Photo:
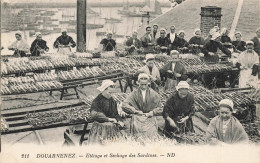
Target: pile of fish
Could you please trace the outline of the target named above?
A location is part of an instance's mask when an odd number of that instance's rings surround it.
[[[255,143],[259,143],[260,141],[260,121],[256,121],[253,123],[242,123],[243,126],[245,130],[248,135],[250,142]]]
[[[206,135],[204,134],[193,133],[189,132],[189,133],[178,134],[172,133],[172,137],[176,139],[178,143],[182,144],[197,145],[206,145],[207,143]]]
[[[128,55],[128,52],[124,49],[118,49],[115,51],[115,55],[119,57],[124,57]]]
[[[184,58],[179,60],[182,65],[186,67],[187,66],[196,65],[200,65],[205,64],[198,58]]]
[[[2,72],[3,75],[8,74],[12,74],[22,72],[29,72],[39,70],[43,70],[50,69],[54,68],[54,66],[49,60],[45,60],[46,59],[42,60],[27,60],[29,61],[22,60],[15,62],[2,62],[1,66]]]
[[[201,64],[203,65],[195,65],[185,66],[185,68],[188,74],[192,74],[209,73],[216,72],[229,71],[233,70],[233,67],[231,65],[219,64],[211,64],[209,65],[205,64]]]
[[[56,123],[66,123],[73,124],[79,122],[83,122],[89,119],[90,117],[90,109],[82,106],[78,107],[66,109],[51,111],[41,112],[33,113],[29,113],[26,115],[26,119],[27,119],[29,124],[35,127],[40,127],[50,125],[52,125]]]
[[[58,75],[58,79],[61,81],[65,80],[69,80],[82,79],[94,77],[106,75],[106,74],[103,70],[98,67],[91,67],[93,68],[85,67],[87,68],[82,68],[78,70],[77,69],[68,71],[59,71],[57,75]]]
[[[75,52],[77,53],[73,53],[72,57],[79,58],[92,58],[93,56],[93,54],[87,52],[85,53],[81,53]]]
[[[16,85],[2,85],[1,92],[2,95],[21,94],[26,93],[30,93],[43,91],[47,91],[53,89],[60,89],[64,86],[58,81],[52,80],[54,81],[44,81],[38,82],[24,83]]]
[[[74,61],[70,58],[66,58],[64,57],[62,58],[52,58],[49,60],[52,64],[54,68],[67,67],[71,67],[75,66],[75,62],[72,62]]]
[[[82,99],[82,100],[85,104],[87,108],[90,108],[92,104],[92,100],[93,101],[95,97],[93,96],[88,96]]]
[[[39,70],[48,70],[58,68],[66,67],[85,66],[94,66],[107,65],[111,63],[116,63],[118,59],[112,58],[108,58],[110,59],[104,58],[99,58],[95,59],[83,58],[62,57],[61,57],[50,57],[52,58],[36,59],[29,59],[25,60],[23,59],[19,59],[9,62],[2,62],[1,67],[2,73],[3,75],[19,73],[20,72],[31,72]]]
[[[10,77],[3,77],[1,80],[1,93],[4,95],[15,94],[26,93],[30,93],[35,92],[48,90],[53,89],[58,89],[63,87],[61,83],[57,80],[58,78],[57,74],[49,73],[44,73],[40,74],[34,73],[34,74],[30,76]]]
[[[117,62],[119,62],[118,65],[124,73],[129,74],[127,75],[132,75],[138,72],[139,69],[145,65],[144,62],[133,59],[127,58],[123,58],[119,61]]]

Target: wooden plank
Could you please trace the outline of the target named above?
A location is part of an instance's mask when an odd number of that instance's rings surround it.
[[[6,122],[20,120],[25,119],[25,115],[18,115],[16,116],[12,116],[4,118]]]
[[[9,130],[11,127],[15,127],[29,125],[28,120],[24,119],[25,120],[20,120],[8,122],[7,123],[9,127]]]
[[[66,80],[62,80],[59,82],[66,84],[71,83],[82,82],[86,81],[90,81],[98,79],[107,78],[118,76],[122,76],[123,74],[121,71],[120,73],[116,73],[110,74],[99,76],[94,77],[94,76],[89,78],[77,79]]]
[[[87,122],[84,121],[80,122],[73,123],[63,122],[58,122],[54,124],[38,127],[34,127],[30,125],[19,126],[8,128],[10,129],[1,133],[3,135],[15,133],[22,132],[30,131],[39,130],[51,128],[54,128],[66,126],[76,125],[85,123]],[[88,123],[92,123],[93,121],[90,120]]]

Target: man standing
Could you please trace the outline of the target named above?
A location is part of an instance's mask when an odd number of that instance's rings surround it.
[[[127,47],[128,52],[132,54],[133,52],[141,48],[142,47],[142,43],[141,42],[137,37],[138,34],[135,30],[132,34],[132,37],[131,37],[127,40],[125,44]]]
[[[159,52],[163,53],[167,53],[169,55],[170,50],[169,49],[170,44],[170,40],[167,36],[166,38],[166,31],[165,29],[161,29],[160,32],[160,36],[156,41],[156,49],[160,51]]]
[[[174,44],[175,42],[173,41],[177,38],[177,34],[175,32],[175,27],[173,24],[170,28],[170,33],[167,34],[167,36],[170,40],[170,50],[176,50],[177,49],[175,45]]]
[[[22,40],[22,36],[21,32],[17,32],[15,33],[16,41],[11,44],[8,48],[10,50],[14,51],[14,56],[19,57],[26,57],[26,53],[28,53],[30,48],[30,47],[27,42],[23,39]]]
[[[145,34],[141,39],[144,49],[144,53],[153,53],[154,51],[155,41],[152,35],[151,31],[151,27],[149,26],[146,27],[146,32]]]
[[[116,42],[113,38],[112,40],[112,32],[107,32],[107,38],[105,38],[101,40],[100,45],[102,45],[103,48],[101,49],[104,51],[111,51],[116,50]]]
[[[157,36],[158,26],[159,25],[155,24],[153,26],[153,31],[152,35],[153,33],[153,37],[156,41],[157,37],[156,34]]]
[[[58,53],[63,54],[67,54],[67,55],[71,53],[71,49],[70,47],[74,48],[76,45],[77,44],[73,41],[72,37],[68,36],[67,34],[67,30],[65,29],[62,30],[62,35],[58,37],[54,43],[54,47],[57,48],[58,48]]]
[[[31,45],[30,51],[32,56],[41,56],[39,55],[45,52],[45,51],[47,52],[49,51],[49,47],[47,45],[46,41],[42,39],[42,36],[40,32],[37,32],[36,34],[36,38]]]
[[[158,137],[157,126],[157,121],[155,116],[161,114],[162,112],[159,94],[155,92],[155,91],[148,87],[149,81],[149,77],[147,74],[141,73],[143,74],[139,74],[138,79],[139,88],[130,93],[123,103],[122,106],[123,111],[131,115],[132,115],[130,122],[130,125],[126,125],[126,128],[127,127],[131,126],[130,131],[131,135],[136,136],[143,136],[151,138],[155,138]]]

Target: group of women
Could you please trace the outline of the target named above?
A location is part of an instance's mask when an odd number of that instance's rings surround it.
[[[35,33],[36,39],[32,42],[31,47],[22,37],[22,33],[20,32],[16,32],[15,34],[16,40],[7,48],[10,50],[14,51],[14,56],[19,57],[26,57],[29,52],[31,55],[32,56],[39,56],[44,53],[49,51],[49,46],[48,48],[47,43],[44,39],[43,41],[42,35],[39,31]],[[76,45],[76,44],[71,37],[67,35],[67,31],[66,29],[62,29],[61,33],[63,34],[57,38],[54,43],[53,46],[59,50],[57,52],[60,54],[70,54],[71,52],[71,46],[73,49]]]
[[[180,81],[177,86],[175,91],[167,100],[164,106],[161,106],[160,98],[157,92],[156,92],[148,86],[150,83],[150,76],[142,72],[138,77],[138,83],[139,87],[128,95],[128,97],[120,104],[115,101],[111,95],[114,91],[115,85],[113,81],[109,80],[104,80],[101,86],[97,88],[100,92],[100,93],[94,100],[91,107],[91,116],[94,122],[90,131],[88,142],[90,144],[102,144],[102,142],[111,140],[115,142],[120,139],[126,139],[127,136],[134,137],[143,137],[151,140],[158,139],[163,134],[169,138],[173,138],[173,134],[194,132],[192,117],[194,114],[194,96],[189,91],[190,85],[185,81]],[[248,137],[243,127],[240,123],[239,120],[232,116],[233,109],[234,105],[232,101],[228,99],[225,99],[219,102],[219,115],[212,119],[209,125],[206,133],[206,137],[209,144],[227,144],[248,143]],[[165,122],[165,126],[163,130],[163,133],[159,134],[156,116],[163,116]]]
[[[256,37],[251,40],[246,42],[242,40],[242,36],[241,32],[236,32],[235,35],[236,40],[232,41],[229,36],[229,32],[226,28],[220,29],[216,26],[210,30],[208,37],[204,41],[204,38],[202,37],[200,29],[195,29],[193,37],[188,41],[185,40],[185,31],[180,31],[177,35],[175,32],[175,26],[170,26],[170,33],[166,34],[166,29],[159,30],[160,36],[156,36],[158,25],[154,25],[157,27],[155,32],[151,26],[146,27],[146,33],[142,36],[140,40],[136,37],[137,33],[136,32],[133,34],[136,43],[138,43],[138,46],[131,42],[128,42],[127,46],[131,47],[133,53],[133,46],[137,49],[143,48],[144,53],[158,53],[157,49],[161,53],[166,53],[170,55],[178,53],[186,53],[188,52],[199,55],[205,62],[210,63],[217,63],[221,60],[229,60],[233,62],[233,66],[240,69],[240,73],[236,72],[230,72],[228,76],[224,74],[217,74],[219,75],[211,74],[203,75],[202,80],[205,86],[211,89],[216,87],[219,88],[225,88],[226,86],[225,81],[229,80],[229,87],[233,88],[237,83],[240,88],[251,87],[257,87],[259,70],[259,47],[260,29],[257,29],[256,33]],[[171,70],[176,67],[170,64],[166,66]],[[180,75],[176,74],[175,78],[180,78]]]
[[[111,139],[115,140],[129,136],[139,137],[140,136],[151,139],[159,138],[158,128],[156,116],[162,116],[166,122],[162,134],[169,138],[173,138],[173,133],[183,133],[194,132],[192,117],[194,114],[194,96],[189,91],[190,86],[186,81],[185,75],[182,75],[182,68],[177,66],[179,63],[174,62],[170,64],[171,68],[167,70],[173,73],[175,78],[169,80],[175,80],[176,84],[172,95],[167,100],[164,106],[161,106],[160,97],[155,86],[156,82],[160,80],[158,68],[154,64],[154,54],[146,54],[146,65],[140,69],[140,73],[138,76],[138,88],[129,94],[127,98],[121,104],[117,104],[111,95],[114,91],[114,83],[110,80],[103,80],[101,87],[96,88],[101,92],[92,103],[91,110],[91,117],[95,122],[90,132],[89,139],[89,144],[98,143],[102,143],[102,141]],[[207,131],[207,138],[210,144],[221,144],[225,143],[229,144],[247,142],[248,140],[247,134],[238,120],[232,116],[233,106],[233,101],[226,99],[219,102],[220,110],[220,114],[211,121]]]

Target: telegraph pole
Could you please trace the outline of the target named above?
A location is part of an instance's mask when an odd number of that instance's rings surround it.
[[[77,52],[86,52],[86,17],[87,19],[86,14],[87,0],[77,0]]]

